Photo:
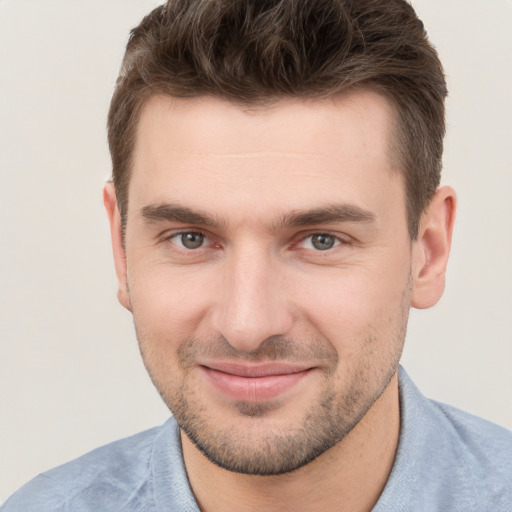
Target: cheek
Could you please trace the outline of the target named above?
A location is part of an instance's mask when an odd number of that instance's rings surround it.
[[[171,341],[182,341],[195,334],[197,328],[206,313],[208,300],[206,294],[208,278],[197,271],[191,276],[189,271],[185,272],[163,266],[159,267],[146,267],[146,272],[134,266],[129,273],[129,288],[135,323],[140,331],[146,333],[153,343],[167,343]]]
[[[407,263],[403,262],[403,266],[392,265],[375,268],[367,267],[344,269],[335,274],[317,275],[313,286],[311,281],[302,284],[296,296],[302,296],[301,310],[310,324],[314,325],[315,329],[347,356],[358,351],[369,342],[377,341],[382,345],[394,343],[398,332],[402,327],[404,310],[408,287],[408,278]]]

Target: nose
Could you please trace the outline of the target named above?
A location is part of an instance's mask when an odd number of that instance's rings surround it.
[[[282,270],[270,255],[256,250],[246,250],[244,254],[233,254],[226,263],[221,287],[213,316],[213,328],[220,334],[237,350],[249,352],[256,350],[262,342],[272,336],[288,334],[293,323],[293,316],[287,296],[285,281]]]

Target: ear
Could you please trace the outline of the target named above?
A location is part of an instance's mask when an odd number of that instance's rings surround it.
[[[131,306],[127,282],[127,267],[120,213],[118,207],[114,184],[111,182],[107,182],[104,187],[103,192],[103,201],[108,217],[110,225],[112,246],[115,266],[118,283],[118,300],[125,308],[131,311]]]
[[[425,213],[422,215],[417,239],[413,244],[413,290],[411,304],[414,308],[423,309],[434,306],[442,296],[445,285],[445,273],[451,246],[452,235],[455,217],[456,203],[456,196],[454,190],[450,187],[440,187],[434,195]]]

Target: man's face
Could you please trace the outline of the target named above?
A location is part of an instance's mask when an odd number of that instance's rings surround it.
[[[411,244],[407,230],[403,181],[389,154],[393,114],[386,100],[374,93],[358,91],[337,99],[312,102],[285,99],[268,108],[248,111],[216,98],[178,99],[157,96],[148,101],[139,122],[126,227],[127,287],[121,301],[133,312],[141,351],[150,376],[184,432],[211,461],[233,471],[254,474],[279,474],[306,464],[344,438],[379,398],[395,375],[404,340],[411,293]]]

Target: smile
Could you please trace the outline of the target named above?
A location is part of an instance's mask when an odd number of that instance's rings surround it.
[[[199,367],[211,385],[225,396],[238,401],[257,402],[264,402],[275,398],[294,387],[312,371],[311,367],[292,365],[281,363],[272,363],[260,365],[246,365],[229,363],[208,363]]]

